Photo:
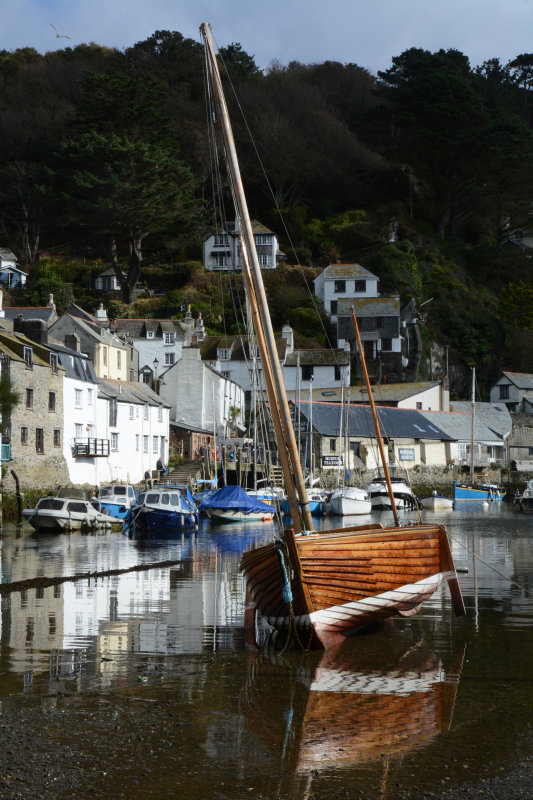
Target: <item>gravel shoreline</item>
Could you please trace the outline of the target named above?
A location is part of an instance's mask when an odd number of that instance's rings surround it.
[[[92,695],[6,697],[0,703],[0,797],[4,800],[48,800],[122,798],[133,800],[152,798],[163,800],[187,795],[187,782],[182,780],[184,775],[197,776],[210,767],[192,723],[180,713],[180,707],[170,697],[156,698],[131,694],[104,698]],[[396,800],[478,800],[530,800],[533,796],[533,759],[525,758],[505,775],[478,780],[440,791],[398,786],[386,797]],[[220,798],[246,797],[275,800],[282,795],[271,796],[236,785],[229,770],[223,791],[205,797]],[[315,786],[314,800],[320,800],[320,788]],[[188,797],[201,797],[200,792],[192,790]],[[371,799],[360,793],[353,798]]]

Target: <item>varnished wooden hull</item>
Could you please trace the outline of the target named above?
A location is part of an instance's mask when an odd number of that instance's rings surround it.
[[[277,543],[244,553],[241,565],[251,598],[270,625],[277,629],[284,629],[293,623],[299,634],[306,634],[305,645],[311,638],[324,647],[332,646],[359,628],[396,615],[411,615],[436,591],[443,577],[456,582],[455,573],[445,530],[440,525],[417,525],[395,528],[370,525],[296,536],[290,531],[285,531],[281,546]],[[292,603],[287,603],[282,596],[286,574],[291,576]]]

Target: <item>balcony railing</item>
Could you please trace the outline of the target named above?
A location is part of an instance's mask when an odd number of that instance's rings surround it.
[[[110,444],[108,439],[92,438],[87,438],[85,439],[75,439],[72,446],[73,454],[74,457],[105,457],[109,456],[110,448]]]

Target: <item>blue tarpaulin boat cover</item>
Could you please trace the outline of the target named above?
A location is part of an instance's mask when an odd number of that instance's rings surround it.
[[[216,492],[204,501],[200,503],[198,507],[200,511],[205,511],[209,508],[213,508],[225,510],[239,510],[246,513],[255,512],[267,512],[271,514],[273,510],[271,506],[255,498],[250,496],[239,486],[225,486]]]

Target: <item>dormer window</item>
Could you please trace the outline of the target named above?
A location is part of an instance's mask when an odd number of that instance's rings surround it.
[[[228,348],[219,348],[217,352],[218,352],[218,358],[221,360],[229,360],[231,357],[231,350]]]
[[[33,368],[33,351],[31,347],[24,347],[24,359],[26,366],[26,368],[31,369]]]
[[[150,331],[146,331],[146,338],[149,339],[153,339],[155,334],[153,330],[148,330]]]

